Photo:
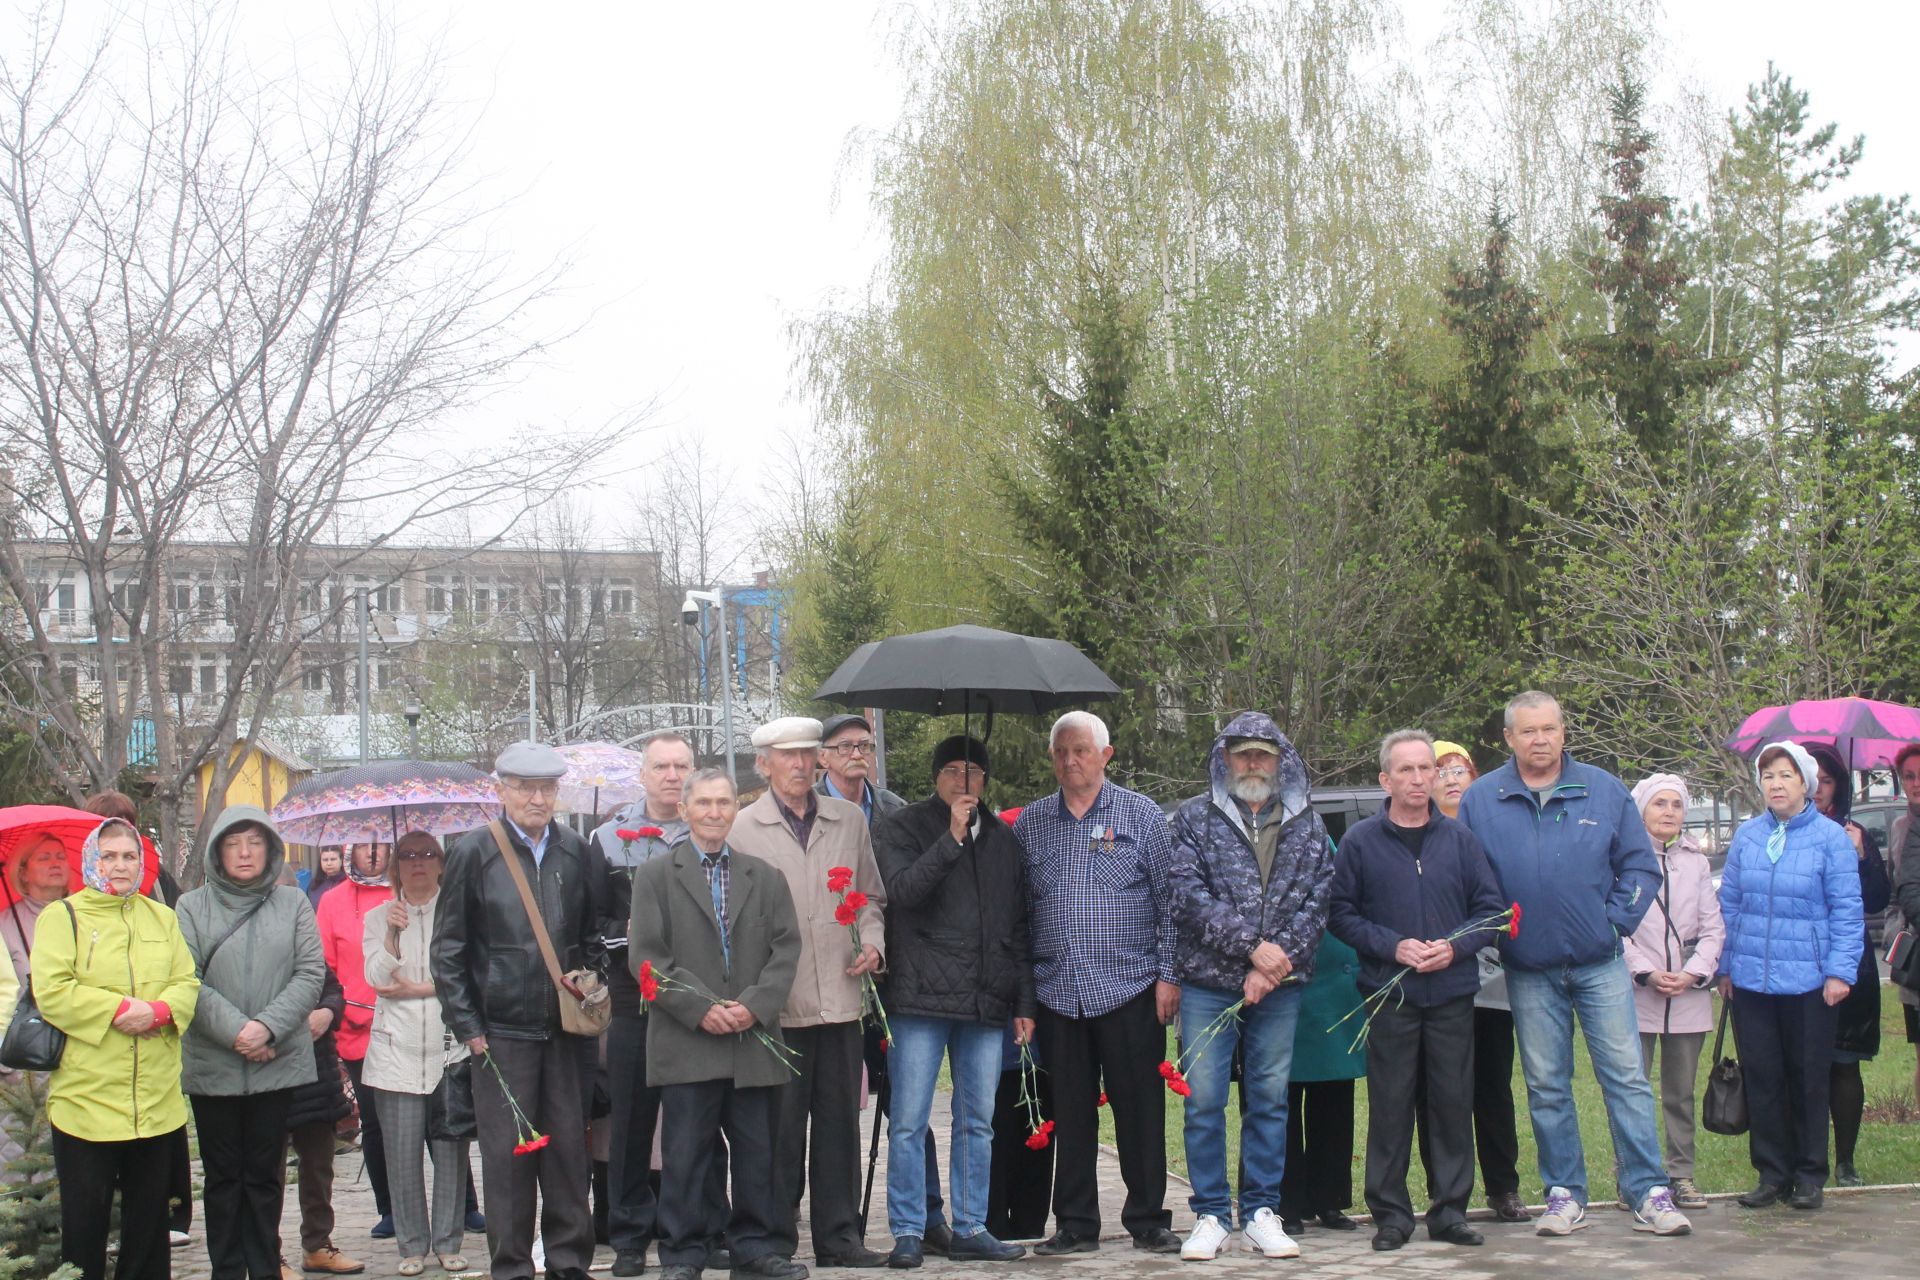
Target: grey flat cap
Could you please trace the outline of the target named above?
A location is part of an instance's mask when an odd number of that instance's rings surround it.
[[[757,749],[793,749],[816,748],[820,746],[822,726],[820,721],[809,717],[791,716],[777,719],[758,728],[751,734],[751,743]]]
[[[495,773],[500,776],[512,776],[527,779],[558,779],[568,771],[567,761],[554,748],[538,742],[523,740],[505,747],[496,760]]]

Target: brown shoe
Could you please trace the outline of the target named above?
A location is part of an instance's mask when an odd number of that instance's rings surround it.
[[[300,1276],[283,1257],[280,1261],[280,1280],[301,1280]]]
[[[302,1268],[307,1272],[340,1275],[358,1274],[366,1269],[363,1263],[342,1253],[329,1243],[318,1250],[305,1252]]]
[[[1494,1211],[1499,1220],[1512,1223],[1531,1221],[1531,1216],[1519,1194],[1511,1191],[1490,1196],[1488,1200],[1489,1207]]]

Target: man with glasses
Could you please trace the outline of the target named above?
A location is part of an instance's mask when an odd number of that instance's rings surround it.
[[[562,1032],[558,999],[516,883],[489,827],[456,836],[449,844],[429,960],[445,1023],[482,1063],[472,1073],[492,1275],[497,1280],[530,1280],[537,1207],[549,1280],[585,1280],[596,1247],[588,1194],[590,1161],[585,1142],[589,1052],[594,1041]],[[606,863],[576,832],[552,820],[566,760],[550,747],[526,740],[505,748],[496,763],[507,846],[533,890],[541,918],[564,971],[601,956],[601,922],[609,915]],[[514,1155],[519,1136],[506,1091],[549,1146],[533,1156]]]
[[[847,800],[860,806],[871,828],[882,818],[905,806],[905,799],[890,790],[873,784],[871,780],[877,755],[877,740],[869,722],[862,715],[842,714],[830,717],[823,723],[821,752],[824,771],[815,789],[818,794]]]

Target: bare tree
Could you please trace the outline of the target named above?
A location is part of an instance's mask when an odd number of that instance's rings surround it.
[[[497,451],[464,439],[455,450],[434,430],[503,382],[539,344],[513,320],[552,289],[559,266],[518,277],[486,242],[484,210],[461,181],[459,137],[436,100],[434,67],[402,60],[386,31],[349,54],[336,85],[259,83],[228,56],[225,10],[164,31],[119,19],[76,67],[60,11],[41,10],[0,57],[0,321],[10,342],[0,362],[0,442],[11,468],[1,479],[0,580],[17,605],[0,634],[0,696],[72,793],[118,783],[136,738],[160,800],[169,844],[196,769],[214,760],[213,805],[224,792],[233,745],[257,733],[303,639],[336,619],[348,596],[301,602],[298,587],[316,574],[350,573],[363,555],[463,511],[484,511],[498,535],[605,448],[613,433],[526,432]],[[174,644],[162,589],[189,540],[232,542],[227,678],[189,726],[157,711]],[[67,633],[49,624],[44,599],[65,575],[86,588]]]

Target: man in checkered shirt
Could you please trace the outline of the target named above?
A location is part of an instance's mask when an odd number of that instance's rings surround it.
[[[1165,1204],[1164,1103],[1158,1065],[1166,1056],[1165,1025],[1178,1013],[1168,875],[1170,842],[1166,817],[1151,799],[1106,780],[1105,768],[1113,753],[1105,723],[1079,710],[1062,715],[1050,732],[1050,751],[1060,791],[1026,806],[1013,831],[1023,846],[1030,899],[1036,993],[1040,1003],[1037,1036],[1042,1060],[1052,1075],[1056,1125],[1055,1234],[1034,1249],[1044,1256],[1097,1250],[1101,1224],[1096,1175],[1097,1099],[1103,1088],[1114,1113],[1118,1151],[1127,1192],[1122,1219],[1137,1248],[1166,1254],[1181,1249]]]

